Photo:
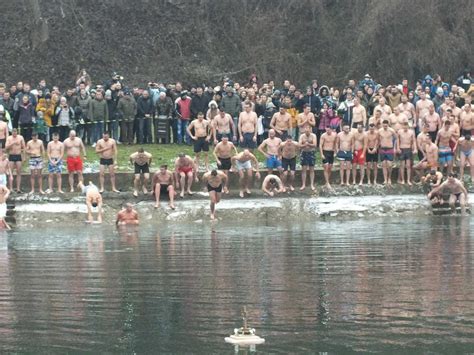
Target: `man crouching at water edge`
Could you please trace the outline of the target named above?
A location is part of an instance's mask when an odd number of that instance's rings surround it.
[[[231,158],[231,161],[236,170],[239,174],[239,182],[240,190],[239,195],[242,199],[244,197],[244,193],[251,194],[250,188],[254,171],[257,179],[260,179],[259,167],[257,158],[247,149],[244,150]]]
[[[138,225],[139,223],[139,219],[137,211],[134,209],[132,204],[130,203],[126,203],[121,211],[118,212],[116,220],[116,225],[118,226],[131,225]]]
[[[92,213],[92,208],[97,208],[97,220],[95,223],[102,223],[103,209],[102,211],[103,202],[102,197],[97,186],[90,182],[89,181],[89,185],[85,186],[81,180],[77,185],[79,189],[81,189],[82,193],[86,195],[86,203],[88,216],[87,223],[94,223]]]
[[[213,169],[211,172],[208,172],[203,175],[202,180],[206,183],[207,189],[209,193],[210,203],[210,212],[211,210],[210,216],[211,220],[215,220],[215,208],[216,204],[220,202],[222,190],[225,185],[227,181],[227,176],[224,172]]]
[[[262,191],[266,194],[270,196],[273,196],[279,193],[281,193],[285,192],[285,188],[280,178],[277,176],[273,174],[268,174],[264,179],[262,185]]]
[[[432,190],[428,195],[428,198],[432,199],[431,198],[433,194],[437,193],[442,194],[443,190],[447,190],[450,195],[449,200],[449,204],[453,212],[455,212],[455,206],[456,202],[459,202],[461,209],[462,215],[466,215],[466,205],[468,202],[468,195],[467,191],[462,182],[457,179],[455,173],[450,173],[447,180],[437,187]]]
[[[436,188],[437,188],[441,185],[443,178],[443,174],[440,172],[436,170],[431,170],[426,176],[421,178],[421,183],[424,184],[429,184],[430,188],[430,192],[431,191]],[[443,202],[442,195],[438,192],[436,192],[431,194],[430,199],[432,205],[441,204],[445,203]]]
[[[176,194],[175,187],[175,181],[173,173],[167,169],[167,165],[161,165],[159,171],[154,174],[152,184],[152,192],[155,196],[155,208],[159,208],[160,204],[159,200],[161,194],[168,194],[169,198],[169,207],[174,210],[175,209],[174,202],[174,198]]]
[[[6,202],[10,194],[10,190],[2,183],[0,186],[0,229],[6,229],[10,230],[11,228],[10,227],[5,220],[5,219],[7,212],[7,206]]]

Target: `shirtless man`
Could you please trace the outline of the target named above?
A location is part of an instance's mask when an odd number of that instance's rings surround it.
[[[175,171],[176,175],[179,179],[181,191],[179,196],[184,199],[185,187],[187,182],[187,194],[192,195],[194,194],[191,190],[194,176],[194,171],[197,174],[197,168],[195,164],[193,159],[189,156],[184,154],[185,153],[180,153],[175,161]],[[196,174],[196,179],[198,178]]]
[[[38,182],[39,190],[40,194],[44,194],[43,187],[42,175],[44,150],[44,145],[42,141],[38,139],[38,135],[35,131],[32,135],[32,139],[27,143],[25,152],[29,155],[29,164],[31,176],[30,178],[31,188],[30,194],[33,194],[35,191],[35,179],[38,178]]]
[[[395,151],[397,151],[397,135],[393,129],[389,127],[389,121],[385,119],[382,123],[382,128],[378,131],[379,135],[379,151],[380,159],[382,163],[383,174],[384,178],[384,185],[391,186],[392,162],[393,163]]]
[[[384,97],[380,97],[379,102],[379,104],[374,108],[374,112],[378,110],[382,111],[381,112],[381,119],[382,121],[388,119],[389,119],[390,114],[392,114],[392,110],[390,106],[386,104],[386,100]]]
[[[413,155],[417,153],[415,133],[412,129],[409,129],[409,122],[407,121],[403,122],[403,127],[399,132],[397,137],[398,141],[397,144],[398,148],[397,152],[399,155],[400,166],[399,173],[399,178],[400,184],[405,184],[405,167],[407,172],[407,178],[406,180],[408,185],[412,186],[412,169]]]
[[[6,202],[10,194],[10,191],[4,184],[0,184],[0,229],[5,229],[9,230],[11,229],[7,222],[6,223],[5,218],[7,214],[7,206]]]
[[[154,174],[153,179],[152,186],[153,184],[152,192],[155,196],[155,208],[160,208],[160,201],[159,201],[161,193],[168,194],[169,200],[169,207],[174,210],[175,208],[174,202],[174,198],[176,194],[175,189],[175,182],[173,173],[167,169],[167,165],[161,165],[159,171]],[[192,177],[191,182],[192,184]],[[184,187],[184,181],[183,184]],[[183,194],[184,197],[184,191]]]
[[[224,172],[213,169],[213,170],[204,174],[202,178],[203,182],[205,183],[209,194],[210,202],[210,219],[215,221],[215,206],[220,202],[223,185],[225,185],[228,178]]]
[[[421,126],[422,125],[422,121],[424,118],[429,112],[429,107],[433,105],[434,108],[434,105],[432,101],[426,97],[426,93],[425,92],[421,92],[419,96],[419,100],[416,103],[415,109],[416,115],[416,119],[418,120],[418,124]]]
[[[354,105],[352,109],[352,131],[354,132],[356,131],[359,124],[361,124],[363,128],[366,127],[367,121],[367,115],[365,107],[360,104],[360,100],[358,97],[354,98]]]
[[[244,111],[240,113],[238,123],[238,130],[240,138],[240,144],[243,149],[247,148],[251,151],[256,148],[257,136],[257,123],[258,119],[256,113],[252,111],[252,107],[250,103],[245,103],[244,107]]]
[[[282,176],[283,187],[285,190],[287,184],[290,191],[294,191],[294,182],[296,167],[296,158],[299,146],[298,143],[292,140],[291,136],[288,135],[286,140],[280,144],[279,151],[279,156],[281,156],[282,166],[283,171]]]
[[[315,126],[316,122],[314,114],[311,111],[311,107],[309,104],[305,104],[303,113],[298,114],[297,117],[297,122],[299,130],[299,132],[305,132],[305,128],[309,125],[311,129]]]
[[[434,170],[430,170],[430,171],[426,176],[421,178],[421,183],[424,184],[428,183],[430,187],[430,191],[431,191],[441,185],[443,179],[443,175],[441,172]],[[430,197],[430,200],[432,205],[441,204],[444,202],[441,194],[437,193],[432,193]]]
[[[437,170],[438,166],[438,148],[436,144],[429,139],[425,144],[423,148],[424,156],[422,160],[418,164],[414,166],[414,168],[420,178],[424,174],[426,169]]]
[[[16,170],[16,192],[20,193],[21,191],[20,187],[21,183],[21,172],[23,156],[24,154],[26,145],[23,137],[17,133],[17,129],[12,129],[12,135],[7,137],[5,145],[5,150],[9,152],[9,156],[10,168],[12,175],[10,182],[10,190],[13,191],[13,171]]]
[[[112,191],[115,192],[121,192],[116,189],[115,174],[115,170],[117,167],[117,156],[118,154],[116,141],[109,136],[109,132],[104,132],[102,137],[103,138],[97,141],[95,149],[100,158],[99,175],[100,189],[100,193],[104,192],[105,173],[105,169],[108,168],[111,183]]]
[[[286,191],[283,183],[279,177],[273,174],[268,174],[264,179],[262,183],[262,191],[267,195],[272,197],[279,193],[282,193]]]
[[[420,161],[422,160],[425,154],[424,149],[424,148],[428,142],[428,141],[432,141],[428,133],[428,125],[424,124],[423,124],[421,128],[421,132],[417,135],[417,141],[418,157]]]
[[[150,167],[152,160],[152,153],[146,152],[143,148],[139,148],[137,152],[131,154],[129,158],[130,163],[134,165],[134,189],[133,196],[138,198],[138,190],[141,178],[141,175],[143,175],[143,179],[142,188],[143,194],[148,194],[147,185],[149,180],[150,174]]]
[[[133,225],[138,225],[139,223],[139,219],[137,211],[134,209],[132,204],[130,203],[126,203],[121,211],[118,212],[116,219],[116,225],[118,226]]]
[[[451,129],[451,123],[448,119],[444,124],[444,127],[438,132],[435,144],[438,145],[438,150],[439,164],[441,171],[447,166],[447,172],[451,173],[453,169],[453,157],[454,155],[451,147],[451,143],[455,145],[457,140],[453,133]]]
[[[465,105],[463,106],[463,110],[460,114],[460,122],[461,134],[464,135],[468,133],[472,135],[474,132],[474,112],[473,114],[471,105]]]
[[[244,196],[244,192],[251,195],[251,192],[249,188],[252,182],[253,172],[257,173],[255,178],[260,179],[259,167],[257,158],[247,149],[244,149],[244,151],[239,153],[231,158],[232,163],[235,168],[239,174],[239,180],[240,190],[239,195],[242,199]]]
[[[474,181],[474,140],[470,134],[466,134],[459,138],[454,149],[455,153],[459,147],[460,157],[460,167],[459,165],[460,173],[460,180],[464,182],[464,171],[465,167],[469,162],[471,181]]]
[[[53,192],[53,188],[54,176],[56,176],[57,185],[59,193],[64,193],[62,190],[62,173],[64,150],[64,144],[59,141],[59,133],[54,132],[52,136],[52,141],[48,143],[47,147],[48,167],[48,188],[46,191],[47,195]]]
[[[218,169],[223,171],[229,178],[229,171],[232,166],[231,160],[232,156],[238,154],[237,150],[234,144],[230,142],[227,136],[223,136],[221,141],[215,147],[213,153],[217,163]],[[223,190],[227,194],[229,193],[228,184],[229,179],[226,178]]]
[[[378,157],[379,139],[378,130],[376,130],[375,124],[371,123],[369,126],[369,130],[367,133],[367,145],[366,160],[367,166],[366,168],[367,172],[368,184],[370,185],[372,184],[377,185],[378,163]],[[371,177],[371,172],[373,172],[373,183]]]
[[[358,123],[356,131],[352,133],[354,138],[354,153],[352,163],[352,167],[353,185],[356,185],[357,166],[359,166],[360,172],[360,180],[359,185],[362,185],[364,180],[365,172],[366,155],[367,147],[368,140],[366,131],[364,133],[364,127],[362,123]]]
[[[211,139],[211,134],[210,125],[209,121],[205,120],[203,113],[199,112],[197,116],[197,119],[192,121],[187,128],[187,132],[191,138],[194,142],[195,164],[199,170],[199,161],[201,152],[204,152],[205,166],[207,172],[209,169],[209,159],[208,155],[209,149],[209,143]],[[191,129],[194,129],[194,135],[192,134]]]
[[[400,113],[404,114],[408,121],[409,128],[413,128],[417,127],[417,123],[415,118],[416,116],[416,112],[415,107],[412,103],[408,101],[408,97],[406,95],[402,95],[401,100],[401,102],[398,106]]]
[[[430,105],[428,109],[428,113],[424,116],[424,123],[428,125],[428,132],[432,141],[435,142],[437,135],[438,132],[441,127],[441,121],[440,116],[436,113],[434,109],[434,105]]]
[[[286,136],[288,135],[291,127],[291,115],[286,111],[287,107],[281,104],[279,111],[274,114],[271,120],[270,124],[270,128],[274,130],[276,137],[282,140],[286,140]]]
[[[71,130],[67,139],[65,139],[63,143],[67,159],[68,178],[70,187],[70,192],[74,192],[74,175],[77,174],[79,182],[83,183],[83,162],[81,158],[81,151],[85,160],[86,158],[86,151],[83,143],[81,138],[77,137],[75,131]]]
[[[273,173],[273,169],[277,169],[281,172],[282,168],[281,167],[281,161],[279,155],[279,149],[281,142],[282,144],[282,139],[276,137],[276,133],[274,129],[269,129],[269,137],[262,142],[258,148],[258,149],[266,158],[266,166],[269,174]],[[286,141],[287,134],[285,138]]]
[[[332,172],[332,168],[334,163],[334,156],[336,149],[337,135],[332,128],[331,126],[326,127],[326,132],[322,134],[320,139],[319,146],[321,156],[324,170],[325,187],[331,189],[330,180]]]
[[[369,121],[369,125],[373,123],[376,129],[377,130],[381,128],[382,124],[381,114],[382,114],[380,110],[375,110],[374,112],[374,116],[370,117],[368,123]]]
[[[406,121],[408,124],[408,120],[405,115],[401,113],[399,107],[395,107],[394,112],[389,116],[389,120],[391,128],[393,128],[397,134],[403,127],[403,125]]]
[[[227,136],[230,140],[231,137],[236,142],[236,130],[231,116],[225,112],[223,107],[219,107],[219,114],[215,116],[212,122],[213,123],[212,132],[213,132],[214,144],[216,144],[221,141],[223,136]]]
[[[5,148],[5,145],[7,137],[9,136],[8,125],[4,120],[0,120],[0,148],[3,149]]]
[[[303,134],[300,135],[299,141],[299,145],[301,153],[300,159],[301,165],[301,173],[302,183],[299,191],[305,190],[306,186],[306,179],[307,173],[309,170],[309,177],[311,190],[315,191],[314,179],[315,175],[314,169],[315,163],[315,151],[317,147],[317,139],[316,135],[312,131],[312,127],[309,125],[307,125]]]
[[[461,212],[462,215],[466,215],[466,205],[468,202],[468,193],[462,182],[457,179],[454,173],[449,173],[447,180],[438,187],[432,190],[427,196],[431,199],[431,195],[435,193],[440,193],[444,190],[447,190],[450,194],[449,200],[449,204],[454,214],[455,212],[455,206],[456,202],[460,202]]]
[[[0,149],[0,185],[6,185],[4,186],[10,185],[10,181],[12,178],[12,176],[10,168],[10,164],[8,160],[8,157],[4,153],[2,149]]]
[[[90,181],[86,187],[83,183],[81,179],[78,184],[78,187],[86,197],[87,215],[88,213],[87,223],[99,223],[98,224],[102,223],[103,213],[103,208],[102,210],[103,203],[102,196],[99,191],[97,187]],[[95,222],[93,218],[92,211],[93,208],[97,208],[97,221]]]
[[[336,144],[337,150],[337,158],[340,162],[340,185],[350,184],[351,163],[353,159],[354,143],[354,138],[350,131],[350,127],[344,124],[342,132],[338,133],[337,138]]]

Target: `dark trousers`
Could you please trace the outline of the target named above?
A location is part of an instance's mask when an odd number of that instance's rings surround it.
[[[70,129],[70,127],[68,126],[60,126],[58,127],[59,133],[59,139],[60,141],[64,141],[68,137]]]
[[[26,142],[30,141],[32,136],[33,127],[32,123],[20,123],[20,133],[23,137],[25,141]]]
[[[139,117],[138,120],[139,120],[138,135],[138,142],[141,144],[147,144],[152,143],[151,128],[151,118]]]
[[[124,119],[121,123],[121,142],[125,144],[127,143],[129,144],[133,144],[134,140],[134,121],[125,121]]]

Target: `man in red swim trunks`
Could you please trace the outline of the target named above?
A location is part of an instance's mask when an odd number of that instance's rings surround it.
[[[175,171],[178,178],[177,181],[179,181],[181,190],[180,197],[183,198],[185,189],[186,181],[187,183],[187,194],[191,195],[193,194],[191,190],[193,180],[194,172],[197,174],[197,168],[195,163],[193,159],[189,156],[184,154],[185,153],[180,153],[175,161]],[[197,175],[196,176],[196,181],[198,181]]]
[[[357,123],[357,130],[353,133],[354,141],[354,154],[352,163],[353,177],[353,185],[357,184],[356,183],[357,166],[359,166],[360,172],[360,180],[359,185],[362,185],[364,180],[365,172],[366,153],[368,140],[367,133],[363,131],[364,127],[362,123]]]
[[[81,151],[85,160],[86,156],[86,151],[83,143],[80,137],[76,137],[76,132],[72,129],[69,134],[69,138],[65,139],[63,143],[65,150],[67,158],[67,165],[69,177],[70,192],[74,192],[74,174],[77,174],[79,182],[83,182],[83,161],[81,158]]]

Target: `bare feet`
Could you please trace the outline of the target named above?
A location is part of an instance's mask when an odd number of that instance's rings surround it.
[[[47,194],[51,194],[53,191],[50,189],[48,189],[44,192]]]
[[[143,193],[145,194],[149,193],[148,192],[147,188],[143,187]]]
[[[41,190],[39,190],[40,194],[44,195],[45,193],[45,191]]]
[[[32,190],[28,193],[30,194],[34,194],[35,192],[36,191]]]
[[[116,189],[111,190],[116,193],[120,193],[120,191]]]
[[[180,198],[184,198],[184,191],[181,191],[180,196]]]
[[[155,203],[154,208],[156,209],[160,207],[160,204],[159,203]]]
[[[72,194],[74,192],[74,188],[71,188],[70,191]]]
[[[134,197],[138,197],[138,192],[135,190],[134,189],[133,195]]]
[[[239,195],[242,199],[244,197],[244,193],[245,192],[241,191],[240,190]]]
[[[193,193],[190,189],[189,191],[188,189],[187,194],[192,196],[193,194]]]
[[[251,193],[250,189],[247,188],[245,191],[246,193],[250,195]]]
[[[225,194],[229,194],[229,191],[227,187],[223,187],[225,188],[223,190]]]
[[[64,191],[62,190],[58,190],[58,193],[63,194],[64,194]]]
[[[290,184],[289,189],[290,191],[294,191],[295,190],[293,186],[291,185]]]
[[[304,185],[300,187],[300,191],[301,191],[305,190],[306,186],[304,186]]]
[[[104,191],[104,189],[102,189],[98,191],[100,192],[98,193],[102,194]]]
[[[174,204],[169,204],[170,209],[175,210],[175,208]]]
[[[403,180],[398,182],[400,183],[398,184],[404,185],[405,183]]]
[[[210,214],[210,218],[211,220],[215,220],[215,218],[214,214]]]
[[[411,181],[409,181],[406,183],[410,186],[414,186],[413,185]]]
[[[311,186],[311,190],[314,191],[316,190],[315,186]]]

